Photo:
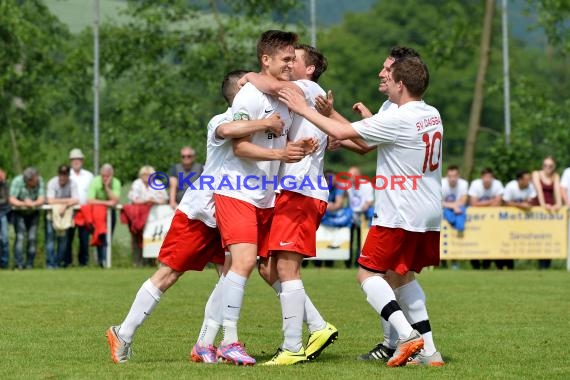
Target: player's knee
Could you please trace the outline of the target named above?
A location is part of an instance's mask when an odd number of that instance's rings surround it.
[[[256,256],[243,255],[239,260],[234,260],[232,264],[231,270],[245,277],[249,277],[257,262]]]
[[[167,266],[162,266],[151,278],[151,282],[159,289],[164,292],[175,283],[182,274],[178,272]]]

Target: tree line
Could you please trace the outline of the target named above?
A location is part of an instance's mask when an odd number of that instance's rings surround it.
[[[336,109],[350,117],[352,104],[361,101],[376,110],[385,99],[378,91],[378,71],[390,48],[397,45],[411,46],[420,52],[430,68],[431,84],[424,100],[440,109],[445,126],[444,163],[464,166],[467,135],[480,63],[485,14],[491,5],[494,11],[488,25],[487,68],[480,91],[481,103],[473,147],[472,178],[482,167],[493,166],[501,180],[510,179],[518,168],[536,168],[545,155],[554,154],[562,166],[570,166],[570,129],[564,127],[570,117],[570,98],[568,50],[568,18],[570,7],[566,2],[528,0],[528,6],[537,16],[536,26],[543,27],[549,40],[541,49],[510,37],[512,137],[510,146],[506,146],[503,133],[503,93],[500,10],[496,2],[432,0],[377,1],[368,12],[346,14],[342,23],[318,31],[318,46],[328,58],[329,68],[322,78],[322,88],[334,90]],[[150,164],[159,170],[165,170],[177,159],[181,145],[193,145],[202,161],[205,157],[206,124],[213,115],[223,112],[226,106],[219,92],[220,82],[225,72],[239,68],[256,70],[255,41],[264,29],[279,28],[298,31],[303,42],[309,42],[308,28],[286,17],[275,23],[273,15],[302,12],[306,2],[291,0],[268,1],[225,1],[223,14],[215,1],[192,2],[180,0],[128,0],[122,22],[104,22],[100,28],[101,84],[100,163],[109,162],[115,166],[117,176],[126,181],[134,178],[141,165]],[[2,0],[0,4],[0,120],[0,165],[13,175],[28,165],[37,166],[45,177],[54,176],[57,165],[64,163],[71,148],[80,147],[91,158],[93,143],[93,35],[90,27],[74,35],[46,6],[42,0]],[[332,152],[327,159],[329,168],[340,170],[354,164],[361,166],[366,174],[373,174],[376,160],[346,152]]]

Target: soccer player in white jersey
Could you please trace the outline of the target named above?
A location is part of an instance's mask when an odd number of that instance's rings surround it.
[[[256,360],[245,352],[243,344],[238,341],[237,325],[243,300],[245,284],[256,264],[256,257],[268,258],[269,254],[268,247],[268,240],[278,179],[279,160],[291,162],[301,160],[307,153],[302,146],[313,139],[303,139],[301,145],[287,144],[287,134],[292,122],[292,118],[286,106],[275,97],[263,93],[247,82],[237,95],[232,106],[234,120],[249,120],[266,118],[278,113],[284,123],[283,133],[275,134],[268,131],[255,133],[248,137],[234,142],[234,150],[227,155],[221,168],[221,175],[226,177],[227,182],[234,184],[244,178],[250,178],[242,188],[230,187],[218,188],[214,193],[216,208],[216,217],[222,238],[223,246],[231,251],[232,263],[223,284],[223,339],[218,349],[218,356],[223,360],[243,365],[254,365]],[[262,74],[281,80],[289,81],[295,57],[294,45],[297,40],[297,34],[275,30],[270,30],[263,33],[257,44],[257,55]],[[291,160],[279,152],[284,149],[287,151],[300,148],[299,159]]]
[[[376,191],[375,217],[360,257],[358,278],[370,304],[396,331],[399,337],[395,352],[387,362],[388,366],[402,366],[424,346],[424,337],[410,325],[396,300],[395,293],[383,277],[389,269],[400,275],[404,286],[411,284],[405,275],[410,272],[420,272],[424,267],[439,264],[439,235],[441,216],[441,170],[440,166],[443,130],[439,112],[421,100],[429,82],[429,72],[421,59],[405,57],[392,62],[386,84],[389,99],[399,107],[392,112],[373,116],[352,124],[328,118],[311,109],[302,98],[288,89],[280,91],[280,98],[295,112],[308,119],[329,135],[338,140],[361,138],[369,145],[377,145],[378,158],[376,187],[388,187]],[[427,320],[427,313],[424,306],[422,315],[414,315],[416,319]],[[439,356],[438,363],[443,364],[440,353],[433,352]]]
[[[280,298],[282,309],[284,341],[274,356],[266,365],[288,365],[315,359],[329,345],[337,339],[338,331],[335,326],[325,321],[306,294],[300,274],[300,269],[303,258],[316,256],[316,231],[326,210],[328,197],[328,188],[323,178],[324,155],[327,143],[327,135],[303,118],[296,116],[288,134],[288,139],[294,141],[305,138],[316,138],[320,146],[316,151],[299,162],[282,164],[280,170],[280,182],[269,239],[270,260],[261,260],[260,265],[260,274],[275,290]],[[316,49],[308,45],[300,44],[295,47],[296,60],[293,67],[292,82],[283,81],[254,73],[247,74],[242,80],[248,80],[260,90],[271,95],[277,95],[278,91],[284,88],[290,88],[304,95],[305,99],[313,105],[316,97],[325,94],[324,90],[316,83],[327,67],[326,58]],[[305,350],[302,343],[302,325],[305,318],[311,334]],[[277,271],[278,279],[272,276]]]
[[[201,271],[209,261],[216,264],[221,275],[224,262],[224,252],[214,215],[213,191],[207,187],[196,190],[188,189],[177,209],[170,228],[161,247],[158,259],[162,266],[141,287],[137,293],[129,312],[123,322],[117,326],[111,326],[106,333],[111,352],[112,360],[116,363],[126,362],[131,356],[131,344],[136,331],[153,311],[162,296],[178,279],[185,271],[192,270]],[[265,120],[245,121],[232,121],[231,108],[224,113],[213,117],[208,124],[207,141],[207,158],[203,176],[213,177],[215,184],[223,160],[232,148],[231,139],[243,137],[255,132],[269,129],[278,134],[282,132],[283,122],[276,116]],[[221,324],[221,289],[222,275],[206,306],[205,313],[205,321],[197,345],[192,349],[191,360],[212,363],[217,362],[216,351],[213,347],[213,341]],[[247,72],[243,71],[235,71],[227,74],[222,83],[222,94],[230,105],[238,90],[237,81]]]
[[[411,360],[409,364],[432,366],[440,366],[444,364],[440,354],[437,350],[434,342],[427,312],[425,292],[416,280],[413,271],[402,276],[389,269],[384,277],[394,290],[396,298],[408,320],[424,337],[425,344],[424,349]],[[368,353],[358,356],[359,360],[389,360],[394,352],[398,337],[387,320],[380,318],[383,328],[384,340],[371,349]],[[412,57],[420,58],[419,52],[409,47],[393,47],[386,58],[378,75],[380,80],[379,87],[380,92],[387,95],[387,84],[390,78],[390,67],[395,60]],[[327,98],[317,98],[316,109],[323,114],[340,121],[349,122],[344,117],[334,110],[332,93],[330,90]],[[336,147],[340,145],[347,149],[363,154],[376,150],[374,146],[368,146],[361,138],[340,141],[333,139],[332,145]],[[353,110],[363,118],[371,117],[372,113],[362,102],[358,102],[353,105]],[[384,115],[399,108],[389,98],[380,107],[377,115]]]

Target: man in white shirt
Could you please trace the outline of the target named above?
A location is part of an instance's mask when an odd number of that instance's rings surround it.
[[[409,365],[436,366],[445,365],[441,356],[434,343],[426,307],[426,299],[424,291],[410,271],[404,278],[389,269],[386,273],[385,278],[394,290],[398,302],[401,306],[407,319],[423,335],[425,342],[424,349],[410,360]],[[383,327],[384,341],[378,344],[367,353],[358,356],[358,360],[377,360],[388,361],[392,356],[396,347],[398,335],[387,320],[381,317],[381,323]],[[416,58],[421,59],[419,53],[412,48],[404,47],[393,47],[384,62],[378,76],[380,80],[378,90],[388,96],[388,85],[390,81],[390,66],[397,60],[405,58]],[[365,154],[375,150],[375,146],[369,146],[360,138],[340,141],[333,139],[330,145],[334,147],[338,145],[361,154]],[[332,92],[329,91],[327,98],[318,98],[316,104],[317,109],[323,114],[340,121],[349,122],[344,117],[334,110],[332,106],[333,100]],[[398,105],[388,99],[382,104],[377,113],[378,117],[388,114],[398,109]],[[363,118],[368,118],[374,116],[362,102],[358,102],[353,105],[353,110]]]
[[[561,194],[563,202],[564,205],[569,206],[570,206],[570,167],[565,169],[561,178],[560,182]]]
[[[72,208],[78,203],[78,192],[76,183],[70,179],[70,168],[66,165],[61,165],[58,169],[58,176],[52,178],[48,181],[46,191],[47,203],[54,207],[46,215],[45,227],[46,229],[46,267],[49,269],[57,268],[65,258],[67,251],[67,237],[71,228],[61,231],[56,231],[53,222],[59,215],[66,215],[70,224],[73,216]]]
[[[516,207],[528,212],[532,206],[532,201],[537,195],[533,185],[531,182],[531,173],[527,170],[522,170],[516,173],[516,179],[509,182],[505,187],[502,198],[506,206]]]
[[[283,132],[278,135],[269,131],[252,133],[249,137],[234,141],[234,149],[226,157],[220,171],[227,181],[234,184],[244,177],[251,178],[251,183],[241,188],[229,187],[217,188],[214,192],[214,199],[216,207],[216,218],[222,239],[223,246],[231,252],[232,263],[223,283],[223,339],[218,349],[218,356],[225,360],[240,365],[253,365],[257,362],[245,350],[243,344],[239,342],[237,329],[246,283],[256,264],[257,255],[264,260],[269,259],[269,237],[275,201],[275,191],[278,187],[279,161],[298,162],[315,149],[305,151],[304,144],[316,140],[311,138],[303,139],[298,145],[287,143],[287,137],[293,121],[293,116],[285,105],[275,97],[262,92],[250,83],[246,83],[236,96],[232,105],[233,120],[248,120],[265,119],[277,113],[284,124]],[[278,80],[290,81],[295,55],[296,34],[277,30],[269,30],[262,34],[257,44],[257,56],[260,67],[260,73]],[[283,287],[282,292],[288,292],[292,289]],[[287,158],[293,150],[294,159]]]
[[[530,171],[526,170],[519,170],[516,175],[516,179],[508,182],[504,189],[502,197],[505,206],[516,207],[525,211],[529,211],[532,206],[532,202],[537,196],[536,192],[532,183],[532,179]],[[496,259],[495,263],[498,269],[514,269],[514,260],[510,259]]]
[[[469,196],[469,205],[472,207],[499,207],[502,203],[502,195],[504,191],[503,185],[499,180],[495,179],[492,169],[486,168],[481,171],[481,178],[473,180],[469,188],[468,194]],[[471,260],[472,269],[489,269],[492,262],[491,260]]]
[[[504,188],[501,182],[495,178],[492,169],[488,168],[481,171],[481,178],[473,180],[469,188],[468,194],[470,198],[469,201],[469,205],[473,207],[497,207],[501,205],[502,196]]]
[[[399,337],[395,352],[386,364],[391,367],[405,365],[411,357],[424,347],[424,337],[410,325],[396,300],[395,293],[383,277],[391,269],[399,275],[404,286],[415,281],[412,272],[419,272],[423,267],[439,264],[439,234],[441,218],[441,170],[440,166],[443,130],[439,111],[420,100],[429,83],[429,74],[425,65],[420,59],[407,57],[393,61],[385,82],[390,100],[399,107],[394,112],[374,116],[352,124],[323,116],[310,108],[299,95],[288,89],[282,90],[279,97],[294,111],[309,120],[330,136],[339,140],[362,138],[369,146],[378,145],[375,217],[360,257],[358,278],[370,304],[395,329]],[[431,337],[431,327],[425,335],[427,341]],[[404,178],[418,178],[417,182]],[[385,188],[386,180],[390,185]]]
[[[327,135],[305,119],[296,115],[288,134],[288,141],[295,141],[307,138],[315,138],[320,143],[316,151],[298,162],[281,164],[279,174],[280,178],[279,193],[276,197],[273,220],[271,224],[269,240],[270,260],[260,259],[259,271],[267,283],[273,287],[280,297],[283,320],[284,341],[273,358],[265,365],[289,365],[316,358],[330,344],[337,339],[338,329],[324,320],[306,293],[301,279],[300,270],[301,263],[304,257],[314,257],[316,253],[316,231],[326,209],[329,192],[324,183],[319,187],[319,181],[324,182],[323,177],[324,155],[327,143]],[[249,73],[245,78],[264,93],[275,96],[280,89],[289,88],[303,95],[307,101],[313,104],[317,96],[326,94],[316,82],[327,67],[326,59],[317,49],[308,45],[300,44],[295,46],[295,60],[291,77],[294,81],[290,82],[255,73]],[[305,349],[302,343],[302,323],[305,318],[311,334]],[[274,273],[278,273],[278,278],[274,278]]]
[[[450,165],[447,169],[447,176],[442,179],[443,205],[443,215],[450,225],[458,231],[458,235],[461,237],[465,228],[466,212],[466,207],[468,196],[468,182],[460,177],[459,167],[455,165]]]
[[[70,151],[69,157],[71,169],[70,174],[70,178],[77,186],[79,201],[79,205],[83,205],[87,203],[89,188],[94,175],[89,171],[83,168],[84,160],[84,155],[80,149],[75,148]],[[72,264],[73,258],[72,260],[73,241],[76,229],[78,233],[79,243],[78,262],[79,266],[85,266],[88,264],[89,256],[89,231],[83,226],[78,226],[69,229],[67,239],[67,247],[62,264],[64,267]]]

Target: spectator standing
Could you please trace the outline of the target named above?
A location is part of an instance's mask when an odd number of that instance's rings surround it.
[[[102,205],[112,209],[118,204],[121,191],[121,184],[119,180],[114,177],[114,170],[111,164],[106,163],[101,167],[99,176],[94,177],[89,188],[88,197],[88,204],[97,205]],[[102,234],[97,237],[99,243],[97,246],[97,254],[99,266],[104,267],[106,263],[107,247],[111,242],[107,240],[106,234]],[[111,229],[113,230],[116,223],[116,211],[113,209],[111,212],[111,216],[112,224]]]
[[[69,157],[71,169],[70,174],[70,179],[76,184],[78,192],[79,205],[83,205],[87,204],[88,193],[90,184],[93,179],[93,175],[90,171],[83,169],[84,155],[80,149],[75,148],[70,151]],[[77,229],[79,242],[78,261],[79,266],[84,266],[88,264],[89,256],[89,230],[83,226],[77,226],[69,229],[67,239],[67,248],[61,265],[65,267],[72,264],[72,251],[74,235]]]
[[[5,171],[0,167],[0,269],[7,269],[9,265],[9,241],[8,228],[10,209],[10,185],[7,179]]]
[[[323,225],[337,228],[350,227],[352,222],[351,207],[345,207],[346,191],[339,188],[336,178],[336,174],[331,171],[327,171],[324,173],[329,189],[328,202],[326,211],[321,221]],[[330,260],[314,260],[315,267],[322,267],[324,261],[325,267],[334,267],[334,261]],[[334,249],[339,247],[330,247]]]
[[[187,182],[193,182],[203,173],[203,164],[195,162],[196,154],[195,150],[188,146],[181,148],[181,162],[176,164],[171,167],[168,174],[169,176],[169,192],[170,206],[174,209],[178,206],[188,186]],[[183,184],[179,183],[179,179],[183,179]]]
[[[516,179],[509,182],[505,187],[504,193],[502,198],[505,206],[516,207],[525,211],[529,211],[536,197],[536,193],[531,181],[531,173],[527,170],[520,170],[516,175]],[[502,269],[504,268],[514,270],[514,260],[510,259],[505,260],[497,260],[495,261],[497,268]]]
[[[487,168],[481,171],[481,178],[474,180],[471,184],[468,191],[469,198],[469,205],[472,207],[497,207],[501,205],[504,188],[502,184],[499,180],[495,179],[492,169]],[[473,269],[489,269],[491,264],[491,260],[479,260],[471,260],[471,262]]]
[[[458,166],[450,165],[447,169],[446,177],[442,178],[443,213],[444,218],[448,221],[451,226],[458,231],[458,236],[462,238],[465,229],[466,211],[468,196],[468,182],[464,179],[460,177],[460,171]]]
[[[349,259],[345,261],[346,268],[350,268],[353,264],[357,266],[357,261],[360,254],[361,246],[361,228],[362,216],[366,217],[369,210],[374,204],[374,188],[370,182],[363,182],[357,180],[362,174],[359,168],[355,166],[349,168],[348,173],[351,177],[352,183],[347,192],[349,205],[352,211],[352,220],[350,236],[350,255]],[[355,239],[356,241],[356,249],[355,251],[354,244]]]
[[[155,173],[155,169],[151,166],[143,166],[138,173],[139,178],[134,181],[128,194],[128,197],[131,203],[135,205],[147,205],[149,210],[151,206],[161,204],[166,204],[169,199],[168,193],[163,189],[155,189],[150,186],[148,182],[151,174]],[[152,265],[154,260],[150,259],[143,259],[142,255],[143,241],[143,235],[144,229],[137,229],[134,233],[131,227],[132,261],[133,259],[133,266]],[[149,213],[146,213],[145,221],[145,223]]]
[[[58,169],[58,175],[50,179],[47,184],[47,203],[52,205],[52,209],[46,213],[46,219],[45,223],[46,233],[46,268],[51,269],[56,268],[62,264],[65,265],[66,253],[68,248],[67,241],[69,230],[73,225],[73,208],[79,201],[78,191],[76,183],[70,179],[70,167],[66,165],[61,165]]]
[[[570,206],[570,167],[564,170],[562,177],[560,181],[560,189],[561,197],[563,201],[563,205]]]
[[[537,197],[534,203],[534,205],[542,207],[549,211],[557,212],[562,206],[560,186],[560,178],[556,171],[556,162],[554,158],[548,155],[543,161],[541,170],[533,171],[532,176],[532,181],[537,193]],[[551,265],[551,259],[541,259],[539,262],[539,269],[548,269]]]
[[[15,177],[10,186],[10,204],[15,209],[13,213],[13,221],[16,235],[16,239],[14,245],[14,253],[17,269],[33,268],[33,266],[37,250],[36,242],[37,238],[37,229],[39,222],[39,208],[45,203],[45,193],[43,180],[35,167],[29,167],[24,170],[23,174]],[[25,263],[24,264],[23,251],[24,241],[27,236],[27,254]]]

